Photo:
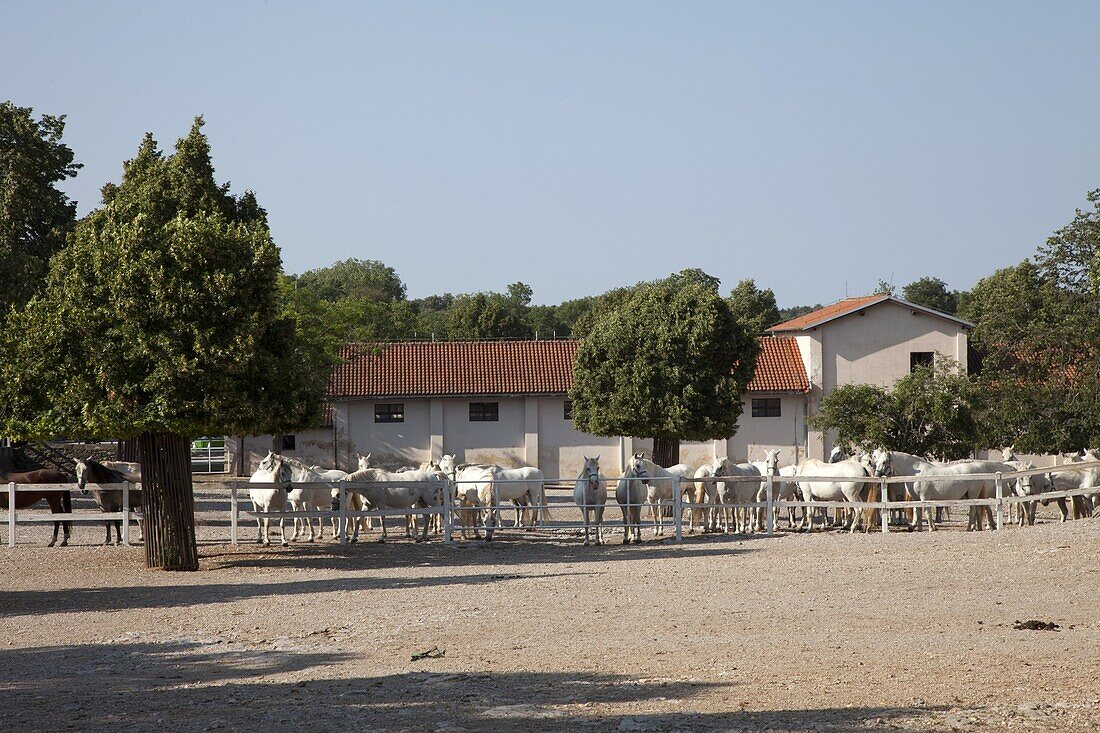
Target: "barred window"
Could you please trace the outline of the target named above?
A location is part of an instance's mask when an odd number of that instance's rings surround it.
[[[472,422],[494,422],[499,421],[499,403],[495,402],[471,402],[469,410],[469,420]]]
[[[280,451],[291,451],[296,450],[296,435],[292,434],[283,434],[280,439]]]
[[[781,398],[754,398],[751,403],[752,417],[781,417]]]
[[[404,419],[404,407],[403,403],[394,403],[390,404],[376,404],[374,419],[375,423],[403,423]]]
[[[563,410],[563,420],[573,420],[573,400],[565,400]]]
[[[928,367],[930,368],[934,366],[934,352],[910,352],[910,372],[912,373],[921,367]]]

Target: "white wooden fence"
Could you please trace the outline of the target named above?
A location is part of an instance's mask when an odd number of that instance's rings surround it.
[[[889,510],[988,507],[993,511],[997,529],[1003,529],[1006,508],[1014,504],[1062,499],[1100,493],[1100,486],[1023,496],[1009,495],[1005,486],[1019,477],[1053,472],[1051,466],[1004,473],[957,476],[893,476],[863,479],[864,484],[878,484],[879,501],[776,501],[776,483],[833,482],[837,477],[799,476],[730,477],[726,476],[698,478],[648,477],[649,483],[672,482],[672,500],[658,509],[670,504],[672,510],[671,525],[676,541],[683,541],[684,510],[699,509],[763,509],[766,517],[765,530],[768,535],[775,534],[777,509],[788,507],[801,507],[807,510],[835,508],[880,510],[881,533],[890,532]],[[412,515],[442,518],[444,542],[452,543],[454,530],[464,528],[456,519],[456,512],[465,508],[454,505],[455,489],[462,485],[484,482],[441,479],[435,483],[442,498],[440,505],[425,508],[355,511],[348,507],[348,490],[356,491],[379,485],[392,487],[424,485],[416,482],[335,482],[308,484],[293,484],[293,488],[336,490],[338,499],[338,509],[260,512],[241,509],[239,493],[241,486],[272,486],[232,482],[230,492],[230,542],[238,544],[241,517],[279,519],[307,518],[336,519],[341,543],[346,543],[350,521],[363,517],[380,518]],[[94,524],[121,519],[123,542],[129,545],[129,525],[131,520],[140,518],[140,513],[129,509],[129,492],[141,486],[127,482],[121,484],[87,485],[88,489],[123,492],[123,510],[114,513],[92,512],[48,514],[15,510],[16,496],[19,492],[78,491],[77,484],[7,484],[8,512],[8,547],[15,547],[17,524],[63,521]],[[989,498],[946,500],[888,500],[890,484],[918,481],[994,481],[995,496]],[[683,501],[684,490],[696,482],[751,482],[764,488],[765,501],[718,505]],[[612,516],[603,526],[611,528],[633,528],[615,517],[622,505],[615,501],[616,478],[608,478],[608,502],[603,507]],[[522,480],[494,480],[494,499],[491,507],[474,507],[482,512],[492,509],[494,518],[502,510],[514,509],[515,505],[501,503],[498,484],[539,482]],[[541,530],[572,530],[585,528],[583,521],[540,521],[536,525]],[[1056,472],[1074,472],[1100,467],[1100,462],[1059,465]],[[580,508],[571,501],[567,503],[532,504],[525,509],[548,510]],[[543,478],[542,486],[571,489],[576,479]],[[488,528],[495,532],[518,527],[498,524],[495,520]],[[627,506],[650,507],[648,502]],[[653,526],[643,520],[642,527]],[[477,529],[487,529],[482,522]]]
[[[140,521],[141,514],[130,509],[129,505],[130,491],[140,488],[140,484],[124,482],[120,484],[86,484],[85,488],[89,491],[96,489],[106,491],[121,491],[123,509],[119,512],[79,513],[73,512],[44,514],[40,512],[21,512],[16,509],[17,493],[66,492],[78,493],[80,489],[77,484],[25,484],[7,483],[6,490],[8,505],[7,515],[8,535],[8,547],[16,547],[16,530],[18,522],[31,523],[48,523],[59,522],[92,523],[96,524],[108,521],[122,520],[122,542],[129,546],[129,529],[130,521],[136,519]]]

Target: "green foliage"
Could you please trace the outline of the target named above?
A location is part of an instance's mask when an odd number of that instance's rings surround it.
[[[1100,442],[1100,373],[1096,362],[1100,349],[1093,296],[1074,288],[1089,286],[1077,277],[1078,270],[1048,257],[1043,266],[1026,261],[982,279],[960,302],[960,314],[977,324],[970,339],[981,355],[980,383],[987,399],[986,427],[992,444],[1012,444],[1025,452],[1051,452],[1075,450]]]
[[[509,338],[531,338],[534,332],[527,320],[527,305],[521,298],[509,295],[485,292],[458,296],[449,312],[448,325],[448,334],[451,338],[468,339]]]
[[[817,412],[809,417],[808,422],[815,430],[836,430],[836,444],[850,454],[858,447],[893,446],[896,429],[893,417],[896,411],[892,394],[882,387],[864,384],[846,384],[834,388],[822,400]]]
[[[0,322],[11,307],[26,304],[46,275],[50,257],[64,245],[66,235],[75,222],[76,206],[55,185],[75,176],[81,165],[74,163],[73,151],[61,141],[65,125],[63,116],[43,115],[38,121],[33,118],[31,109],[19,107],[7,101],[0,103],[0,264]]]
[[[906,285],[903,289],[903,298],[910,302],[950,314],[955,314],[958,307],[958,292],[948,290],[947,285],[944,281],[936,277],[926,276]]]
[[[980,387],[950,359],[939,356],[934,368],[922,367],[901,379],[889,391],[878,386],[850,384],[835,388],[824,397],[819,410],[808,421],[817,430],[837,430],[837,444],[849,452],[857,448],[868,450],[879,447],[948,460],[966,458],[976,449],[993,446],[988,441],[988,433],[982,421],[987,412]]]
[[[125,164],[121,184],[104,186],[104,205],[78,224],[66,248],[52,258],[45,288],[18,312],[0,338],[0,345],[7,357],[0,366],[0,428],[16,437],[49,437],[61,435],[110,435],[124,438],[152,432],[184,435],[279,432],[306,426],[315,416],[326,375],[316,355],[300,348],[295,319],[282,315],[279,288],[280,256],[269,234],[265,214],[250,193],[237,198],[214,182],[209,146],[198,119],[171,156],[164,156],[148,135],[135,158]]]
[[[884,280],[880,279],[875,289],[875,293],[894,295],[895,293],[895,286],[891,283]]]
[[[774,325],[781,320],[774,293],[771,289],[762,290],[757,287],[753,279],[746,279],[739,282],[737,286],[732,290],[728,299],[731,308],[734,314],[746,327],[751,333],[757,334],[762,333],[768,327]]]
[[[787,321],[798,317],[819,309],[823,307],[821,303],[810,306],[795,306],[787,308],[780,308],[778,311],[779,322]]]
[[[599,306],[590,311],[574,367],[573,408],[577,429],[599,435],[633,435],[643,437],[698,440],[726,437],[735,434],[742,407],[741,397],[754,372],[759,347],[755,335],[736,319],[727,302],[718,293],[718,280],[697,271],[685,271],[660,281],[644,283],[605,294]]]
[[[1055,232],[1039,250],[1037,260],[1041,268],[1064,289],[1070,292],[1095,295],[1100,294],[1100,188],[1087,193],[1087,199],[1092,206],[1092,211],[1078,209],[1071,223]],[[1093,308],[1100,308],[1100,304],[1093,301]]]
[[[394,269],[376,260],[346,259],[330,266],[307,271],[297,278],[299,288],[310,291],[320,299],[332,303],[344,300],[379,302],[393,302],[404,300],[406,296],[406,287]]]

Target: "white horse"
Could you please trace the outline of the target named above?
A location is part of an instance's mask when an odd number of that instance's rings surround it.
[[[859,461],[851,459],[828,463],[815,459],[806,459],[798,467],[796,476],[824,477],[832,481],[799,481],[798,485],[806,502],[811,503],[815,500],[857,502],[861,500],[869,470]],[[807,531],[813,531],[813,513],[808,506],[805,518]],[[850,520],[851,524],[850,532],[855,532],[857,525],[857,513],[853,512]]]
[[[589,546],[590,522],[590,516],[594,514],[596,542],[597,546],[603,544],[602,524],[607,496],[607,489],[606,478],[600,474],[599,463],[599,456],[592,458],[584,457],[584,466],[575,483],[574,500],[582,512],[585,532],[584,546]]]
[[[616,489],[616,500],[619,504],[623,515],[624,531],[623,544],[630,544],[632,535],[635,543],[641,543],[641,505],[647,501],[648,491],[646,484],[649,478],[647,467],[648,462],[639,454],[635,454],[629,461],[623,476],[619,479]]]
[[[693,478],[694,471],[686,464],[681,463],[665,468],[644,457],[644,453],[638,452],[632,458],[643,460],[649,478],[646,502],[650,505],[652,517],[656,535],[663,535],[662,503],[666,501],[674,501],[674,491],[675,477],[680,477],[680,488],[681,492],[689,491],[693,483],[685,479]]]
[[[292,486],[287,495],[287,500],[294,511],[323,511],[331,508],[331,490],[325,486],[297,487]],[[297,458],[280,456],[291,469],[291,484],[318,484],[326,481],[322,474]],[[296,541],[301,527],[308,528],[308,542],[314,542],[313,518],[304,518],[294,517],[294,529],[290,541]],[[321,518],[317,518],[318,538],[323,539],[323,530],[324,524]]]
[[[481,505],[479,498],[480,489],[484,483],[492,483],[491,465],[456,465],[454,455],[442,455],[438,465],[439,470],[452,481],[455,515],[461,524],[463,539],[468,538],[469,529],[473,529],[474,537],[479,539],[481,535],[478,520]]]
[[[122,474],[126,481],[133,483],[141,483],[141,464],[136,462],[116,461],[102,461],[101,464]]]
[[[496,479],[500,481],[498,492],[501,500],[510,500],[517,505],[517,525],[532,526],[550,519],[549,510],[546,504],[544,475],[542,471],[533,467],[505,468],[497,466]]]
[[[1087,469],[1053,471],[1049,475],[1055,491],[1064,491],[1100,487],[1100,470],[1093,468]],[[1071,497],[1068,503],[1066,498],[1056,499],[1062,522],[1073,519],[1091,516],[1094,494]],[[1058,468],[1074,463],[1100,461],[1100,453],[1092,449],[1086,449],[1082,457],[1072,456],[1070,464],[1064,464]]]
[[[724,459],[716,458],[709,463],[704,464],[695,471],[695,489],[693,499],[693,504],[710,506],[693,507],[690,514],[689,533],[693,533],[697,521],[701,522],[702,533],[717,531],[718,524],[717,513],[719,486],[720,482],[714,481],[698,480],[712,478],[720,475]]]
[[[779,476],[778,460],[780,451],[776,448],[765,451],[765,460],[751,463],[758,471],[762,477],[770,476],[774,477]],[[754,513],[754,531],[765,531],[767,524],[766,507],[756,509]],[[762,480],[753,501],[766,504],[767,498],[767,487],[766,480]],[[783,485],[773,480],[773,511],[775,500],[784,493],[782,489]],[[793,499],[794,490],[792,486],[790,493]]]
[[[258,469],[250,478],[249,495],[255,512],[270,512],[274,511],[285,512],[287,500],[287,487],[291,482],[291,469],[281,456],[270,452],[260,463]],[[257,517],[258,543],[265,545],[270,545],[269,537],[270,519],[266,517]],[[279,525],[282,545],[287,546],[283,519],[280,518]]]
[[[995,481],[991,479],[975,479],[967,477],[979,474],[1009,473],[1015,470],[1013,466],[1002,461],[966,460],[931,467],[921,472],[913,483],[913,491],[916,498],[922,501],[972,499],[992,498],[995,494]],[[974,528],[982,530],[982,515],[992,516],[987,507],[972,507],[980,511],[971,511],[967,530]],[[937,530],[933,512],[928,512],[926,518],[931,532]],[[916,530],[920,530],[923,523],[920,512],[916,512],[917,521]],[[944,477],[938,481],[929,480],[924,477]],[[991,521],[990,529],[995,529]]]
[[[400,472],[391,472],[380,469],[368,468],[350,473],[343,480],[347,482],[372,482],[366,488],[348,489],[361,494],[367,506],[374,510],[419,508],[418,507],[430,508],[442,505],[442,474],[437,471],[419,470]],[[422,536],[417,541],[426,541],[429,528],[429,520],[425,516]],[[387,538],[385,522],[383,517],[381,542],[385,542]],[[351,542],[358,542],[359,526],[357,522]],[[397,486],[387,485],[392,482],[402,484]]]
[[[751,463],[735,464],[727,458],[722,460],[721,476],[746,478],[750,480],[720,482],[718,492],[718,507],[721,514],[722,532],[728,532],[730,525],[729,519],[732,514],[735,533],[749,533],[754,512],[749,508],[736,506],[742,504],[754,503],[761,486],[759,469]]]

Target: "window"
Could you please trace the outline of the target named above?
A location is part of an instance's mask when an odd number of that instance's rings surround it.
[[[781,398],[765,398],[755,399],[752,399],[752,417],[781,417]]]
[[[568,399],[564,401],[563,412],[563,420],[573,420],[573,401]]]
[[[404,419],[404,407],[403,403],[396,403],[392,404],[376,404],[374,418],[375,423],[403,423]]]
[[[296,450],[296,435],[292,434],[281,435],[280,442],[280,451],[291,451]]]
[[[910,373],[914,372],[920,367],[928,367],[930,368],[934,366],[934,352],[910,352]]]
[[[499,403],[495,402],[470,402],[469,419],[472,422],[495,422],[499,420]]]

